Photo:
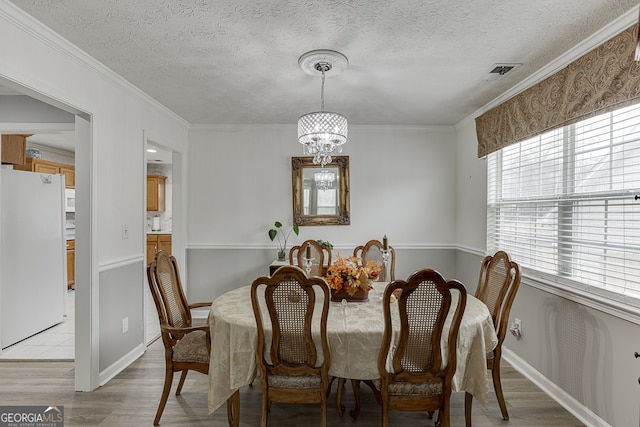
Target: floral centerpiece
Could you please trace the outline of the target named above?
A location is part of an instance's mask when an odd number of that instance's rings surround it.
[[[372,282],[377,280],[381,266],[373,261],[367,262],[364,266],[360,264],[362,258],[354,257],[342,258],[338,253],[337,260],[330,265],[327,271],[327,280],[332,291],[332,299],[339,301],[344,297],[346,300],[353,299],[366,301],[368,292],[372,287]],[[358,295],[358,297],[352,298]]]

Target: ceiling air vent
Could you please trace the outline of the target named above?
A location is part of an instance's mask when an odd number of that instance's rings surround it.
[[[490,73],[496,73],[502,76],[513,69],[514,67],[515,66],[503,65],[498,65],[500,66],[496,66]]]
[[[491,69],[488,73],[482,80],[486,81],[502,79],[505,75],[523,64],[519,63],[503,63],[499,64],[494,64]]]

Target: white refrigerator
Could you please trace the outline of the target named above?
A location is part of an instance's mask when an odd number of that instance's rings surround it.
[[[2,168],[1,172],[0,205],[0,233],[1,237],[0,256],[0,304],[1,348],[7,347],[63,321],[67,289],[66,266],[66,252],[64,200],[64,179],[62,175],[50,175]]]

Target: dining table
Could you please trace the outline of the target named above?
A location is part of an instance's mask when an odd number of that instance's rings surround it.
[[[256,357],[257,339],[257,328],[250,297],[250,286],[242,286],[220,296],[212,302],[208,319],[212,340],[208,380],[208,409],[210,414],[221,406],[238,390],[252,383],[257,373]],[[375,283],[369,294],[368,302],[331,302],[327,320],[327,332],[331,355],[329,375],[340,378],[360,380],[372,380],[380,378],[378,367],[378,358],[384,331],[384,322],[382,306],[382,296],[387,283]],[[470,393],[486,407],[488,402],[490,379],[487,373],[486,355],[496,347],[498,341],[491,316],[485,304],[469,294],[457,339],[457,358],[456,369],[452,382],[453,391]],[[445,325],[449,324],[457,299],[455,298]],[[392,303],[392,315],[398,315],[397,304]],[[446,360],[446,345],[442,345],[443,360]],[[448,334],[444,333],[443,340],[447,339]]]

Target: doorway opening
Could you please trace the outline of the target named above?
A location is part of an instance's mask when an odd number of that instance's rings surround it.
[[[90,255],[92,248],[90,236],[91,224],[90,194],[93,168],[91,162],[92,142],[91,117],[88,113],[25,87],[11,80],[0,78],[0,102],[7,103],[11,108],[4,111],[11,111],[10,117],[4,116],[0,128],[1,134],[48,135],[65,141],[62,147],[43,148],[49,146],[43,141],[32,141],[33,148],[41,154],[48,149],[53,163],[82,165],[74,170],[74,184],[81,183],[75,186],[77,191],[75,219],[70,218],[69,225],[82,224],[73,235],[76,251],[79,247],[85,253],[80,255],[81,268],[72,268],[75,283],[83,283],[85,289],[78,293],[77,286],[72,286],[72,301],[69,301],[68,280],[66,273],[62,275],[60,286],[66,305],[66,321],[72,330],[64,343],[74,349],[63,358],[71,357],[75,363],[75,374],[76,390],[88,390],[94,388],[92,377],[92,340],[96,338],[94,325],[92,321],[91,288],[95,284],[91,279],[94,270],[93,259]],[[60,350],[49,349],[47,359],[55,358]],[[69,236],[61,234],[60,248],[65,251],[65,242]],[[0,235],[5,235],[8,225],[0,226]],[[60,226],[66,229],[67,219],[65,214]],[[3,287],[8,285],[3,279],[0,283]],[[62,259],[64,252],[60,256],[60,262],[66,264]],[[0,267],[4,271],[4,259]],[[27,231],[33,235],[37,230]],[[25,359],[23,354],[16,359]],[[0,317],[3,311],[0,307]]]
[[[173,213],[174,199],[174,182],[173,151],[168,148],[145,137],[146,192],[145,215],[145,237],[146,241],[145,266],[149,264],[154,258],[156,253],[161,250],[173,255],[175,246],[173,241],[174,229]],[[144,294],[145,332],[145,342],[148,346],[160,336],[160,328],[158,316],[145,274]]]
[[[65,123],[54,124],[36,123],[24,123],[22,129],[2,130],[8,136],[23,135],[26,149],[24,163],[3,164],[3,173],[10,182],[3,182],[2,198],[3,204],[13,200],[11,209],[5,205],[2,213],[3,227],[3,251],[12,252],[18,257],[10,262],[8,252],[2,257],[3,269],[15,270],[19,275],[3,275],[3,305],[0,314],[3,318],[11,317],[13,326],[2,331],[2,349],[0,360],[75,360],[75,205],[75,116],[24,95],[14,95],[8,101],[5,97],[1,102],[21,106],[25,120],[29,120],[31,108],[38,108],[42,116],[63,118]],[[51,177],[51,184],[43,185],[37,176]],[[42,280],[36,280],[28,271],[34,271],[43,276]],[[10,211],[15,210],[15,217]]]

